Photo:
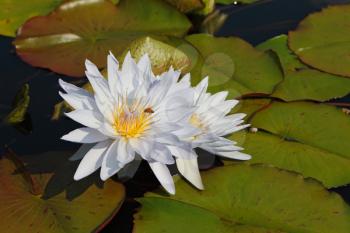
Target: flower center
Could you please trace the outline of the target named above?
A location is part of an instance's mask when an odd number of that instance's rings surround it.
[[[136,138],[141,136],[149,127],[151,123],[151,114],[154,113],[147,108],[146,110],[138,109],[132,110],[125,106],[122,106],[117,109],[114,114],[114,122],[113,126],[116,133],[123,137],[128,138]]]
[[[191,116],[189,121],[190,123],[191,124],[196,127],[201,129],[205,129],[206,128],[202,121],[201,120],[198,116],[197,114],[192,114],[192,116]]]

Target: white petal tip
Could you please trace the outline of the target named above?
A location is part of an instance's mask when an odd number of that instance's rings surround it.
[[[176,191],[175,192],[175,187],[173,186],[171,187],[164,187],[165,190],[171,195],[175,195]]]
[[[78,174],[76,172],[73,178],[75,181],[78,181],[84,178],[85,177],[80,175],[82,174]]]
[[[204,186],[202,182],[198,183],[194,184],[194,183],[192,184],[198,189],[202,191],[203,189],[204,191]]]
[[[110,177],[100,174],[100,179],[103,181],[105,181]]]

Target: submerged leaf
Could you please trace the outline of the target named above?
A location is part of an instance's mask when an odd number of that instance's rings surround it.
[[[350,77],[350,58],[349,54],[350,46],[350,36],[348,23],[350,20],[350,5],[340,5],[328,7],[320,12],[314,13],[308,16],[301,22],[296,30],[289,33],[289,46],[299,57],[305,63],[320,70],[339,75]]]
[[[183,180],[178,181],[176,185],[177,195],[170,197],[166,197],[153,194],[149,194],[144,198],[138,199],[142,206],[141,210],[135,215],[134,233],[178,233],[185,232],[218,233],[229,232],[246,233],[250,232],[269,233],[293,233],[306,232],[310,233],[329,232],[346,233],[350,228],[350,207],[336,194],[327,192],[319,183],[312,180],[304,180],[301,176],[274,168],[259,166],[231,165],[210,170],[202,173],[203,180],[207,188],[203,191],[196,190]]]
[[[187,18],[183,15],[164,2],[156,0],[122,0],[116,6],[111,2],[102,0],[88,1],[79,0],[62,4],[57,10],[47,16],[33,18],[24,24],[19,34],[14,43],[18,54],[23,60],[34,66],[48,68],[56,72],[72,76],[80,77],[84,75],[84,62],[87,57],[100,67],[106,66],[106,56],[110,50],[116,55],[120,55],[130,44],[134,40],[142,36],[153,35],[183,36],[187,31],[191,25]]]
[[[12,104],[12,109],[10,113],[5,117],[4,121],[9,124],[15,125],[20,123],[24,121],[26,116],[27,110],[30,102],[29,89],[29,85],[25,84],[18,92],[15,97]]]
[[[48,198],[41,196],[48,180],[52,179],[52,174],[48,173],[30,173],[24,165],[10,153],[0,160],[0,202],[2,203],[0,209],[0,232],[35,232],[42,233],[53,232],[51,233],[71,232],[82,233],[98,231],[100,226],[109,221],[119,209],[125,195],[123,185],[110,180],[99,186],[90,184],[86,191],[80,195],[68,200],[64,192],[61,192],[54,196]],[[73,182],[68,180],[67,189],[67,196],[71,192],[76,192],[81,189],[83,184],[90,181]],[[47,154],[49,161],[57,161],[58,156],[61,160],[68,159],[62,152],[57,154],[56,158],[48,157],[53,154]],[[62,185],[62,183],[58,183],[53,186]],[[67,180],[61,180],[59,182],[67,182]],[[67,170],[61,172],[67,172]],[[45,190],[45,193],[49,191]]]

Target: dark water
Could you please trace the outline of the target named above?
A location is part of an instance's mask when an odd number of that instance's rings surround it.
[[[1,63],[0,74],[1,81],[0,88],[0,113],[4,112],[11,104],[13,98],[19,88],[25,83],[29,83],[31,100],[29,110],[32,121],[33,129],[30,134],[25,135],[8,126],[0,125],[0,154],[4,153],[4,146],[6,145],[13,149],[17,154],[22,155],[41,153],[48,151],[63,150],[75,150],[79,145],[59,140],[62,135],[79,126],[71,120],[63,119],[56,121],[50,120],[54,104],[61,100],[58,94],[58,78],[62,78],[68,81],[81,82],[74,79],[53,73],[49,71],[32,67],[24,63],[16,56],[12,43],[12,38],[0,37],[0,59]],[[253,44],[257,44],[269,38],[289,31],[295,28],[300,20],[310,13],[319,10],[329,4],[349,3],[350,0],[267,0],[250,5],[224,6],[217,6],[221,11],[229,15],[228,19],[223,26],[215,35],[220,36],[238,36]],[[128,195],[132,197],[141,195],[144,191],[155,187],[158,184],[146,165],[141,167],[134,180],[126,183]],[[121,210],[110,224],[102,232],[131,232],[132,214],[137,204],[131,200],[126,200]],[[350,186],[334,189],[350,204]],[[350,97],[342,100],[350,102]]]

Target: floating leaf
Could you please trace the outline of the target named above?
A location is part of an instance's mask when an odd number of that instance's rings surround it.
[[[327,191],[318,183],[311,180],[304,180],[301,176],[273,168],[259,166],[231,165],[202,172],[202,177],[206,188],[203,192],[197,190],[183,180],[177,182],[176,187],[177,194],[172,197],[167,197],[150,194],[138,200],[142,205],[141,209],[135,216],[133,233],[178,233],[185,232],[218,233],[229,232],[246,233],[250,232],[269,233],[280,233],[284,232],[293,233],[306,232],[311,233],[328,232],[347,233],[350,228],[350,209],[338,195]]]
[[[272,96],[288,101],[303,100],[307,100],[326,101],[337,98],[340,98],[350,93],[350,79],[337,76],[322,72],[312,69],[306,69],[291,73],[285,76],[284,81],[279,84],[276,88]]]
[[[209,75],[210,79],[209,84],[209,91],[216,92],[224,89],[230,92],[229,97],[236,97],[244,95],[269,95],[273,90],[274,86],[282,80],[282,74],[280,69],[273,57],[266,53],[261,52],[255,49],[248,43],[238,38],[233,37],[229,38],[216,38],[210,35],[204,34],[199,34],[185,37],[200,53],[203,58],[193,71],[194,81],[199,82],[204,76]]]
[[[336,187],[350,183],[350,146],[348,142],[350,139],[350,117],[335,107],[326,105],[303,102],[283,103],[279,102],[275,102],[260,109],[253,117],[251,121],[252,126],[263,130],[263,132],[234,134],[230,138],[236,141],[245,148],[245,152],[252,155],[252,160],[247,163],[263,163],[273,165],[277,167],[301,173],[305,177],[312,177],[317,179],[323,183],[326,187]]]
[[[18,28],[28,19],[35,16],[41,15],[45,15],[49,13],[57,7],[63,0],[36,0],[24,1],[4,0],[0,0],[0,34],[2,35],[14,37]]]
[[[121,54],[131,42],[141,36],[156,35],[183,36],[187,31],[191,25],[185,16],[180,13],[164,2],[155,0],[124,0],[119,2],[117,6],[108,1],[99,0],[91,1],[80,1],[69,2],[62,5],[55,11],[47,16],[33,18],[24,24],[17,38],[14,43],[18,54],[22,59],[32,65],[47,68],[59,73],[79,77],[84,75],[84,62],[87,57],[100,67],[106,66],[106,56],[110,50],[116,55]]]
[[[35,232],[42,233],[75,232],[79,233],[94,232],[98,231],[101,226],[111,219],[118,210],[124,198],[124,189],[122,185],[111,180],[104,183],[102,188],[91,184],[84,193],[72,199],[68,200],[63,192],[47,199],[41,196],[47,182],[53,175],[47,173],[34,175],[29,173],[22,163],[12,155],[8,154],[6,157],[0,160],[0,201],[2,204],[0,208],[0,232]],[[87,180],[79,182],[70,182],[66,188],[71,192],[76,192]],[[68,158],[61,153],[61,158]]]
[[[335,153],[346,158],[350,158],[350,145],[348,142],[350,139],[350,117],[337,108],[329,105],[301,102],[284,103],[276,102],[257,114],[252,120],[252,125],[282,137],[288,140],[293,140]]]
[[[247,132],[235,134],[229,138],[239,142],[239,144],[245,148],[244,152],[252,155],[252,159],[246,162],[250,164],[269,164],[279,168],[300,173],[305,177],[311,177],[321,181],[326,188],[338,187],[350,183],[350,160],[331,152],[301,143],[283,139],[279,136],[259,131],[255,133]],[[226,160],[225,163],[229,164],[232,161]]]
[[[308,100],[325,101],[336,98],[342,97],[350,93],[350,80],[346,78],[319,71],[308,67],[299,61],[299,60],[287,46],[287,35],[280,35],[265,42],[256,47],[263,50],[272,50],[277,53],[285,74],[284,80],[277,86],[272,96],[288,101],[303,100]]]
[[[310,15],[301,22],[296,30],[289,33],[289,46],[299,57],[302,61],[311,66],[326,72],[350,77],[350,58],[349,54],[350,46],[350,34],[348,28],[348,23],[350,20],[350,5],[340,5],[338,6],[331,6],[321,11]]]
[[[246,120],[253,116],[253,115],[267,106],[271,101],[271,99],[264,99],[258,98],[260,99],[248,99],[240,100],[238,105],[234,108],[232,109],[232,113],[244,113],[248,115],[245,118]]]
[[[274,37],[258,45],[256,48],[263,51],[269,50],[273,50],[278,56],[285,74],[296,71],[302,69],[307,68],[307,66],[300,61],[297,57],[288,47],[287,42],[288,38],[287,35],[280,35],[275,37]]]

